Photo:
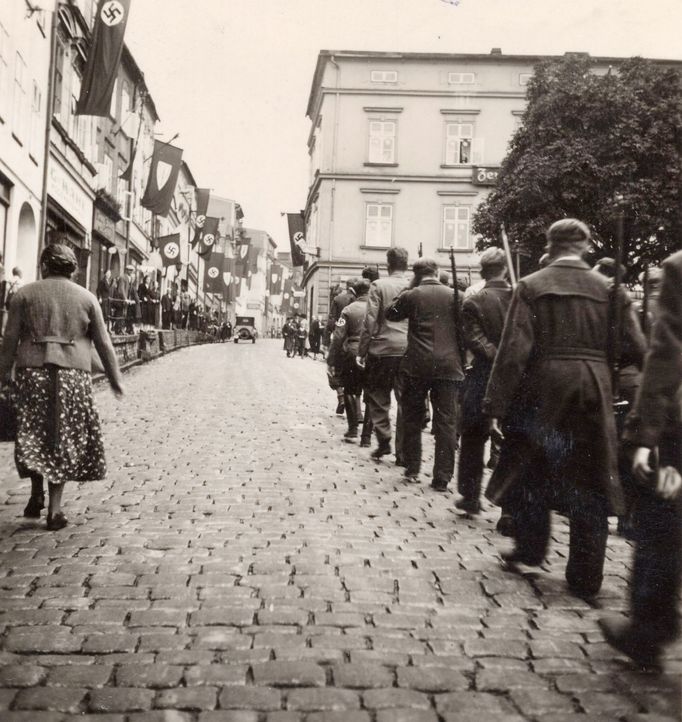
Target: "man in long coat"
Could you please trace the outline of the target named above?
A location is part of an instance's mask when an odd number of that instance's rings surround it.
[[[522,279],[513,296],[486,393],[483,410],[491,417],[493,431],[499,432],[498,419],[514,415],[513,453],[503,453],[486,493],[495,503],[510,503],[514,519],[515,550],[503,557],[511,566],[519,563],[536,566],[544,560],[550,536],[550,508],[568,515],[570,526],[569,556],[566,568],[568,587],[576,596],[591,597],[599,591],[602,583],[609,513],[624,513],[624,498],[617,471],[617,442],[609,361],[609,314],[611,294],[609,283],[582,260],[590,239],[590,231],[582,222],[568,218],[552,224],[547,234],[550,265]],[[646,344],[625,292],[615,300],[621,305],[623,359],[640,364]]]
[[[481,274],[486,284],[480,291],[465,298],[462,310],[462,322],[466,345],[473,355],[473,364],[466,374],[462,390],[460,451],[458,471],[458,490],[463,497],[454,505],[470,514],[477,514],[481,511],[480,496],[484,464],[484,447],[490,436],[488,420],[482,410],[483,398],[500,341],[512,293],[511,287],[506,279],[506,256],[501,248],[490,248],[483,253],[480,260]]]
[[[643,665],[656,664],[663,647],[677,638],[680,632],[678,604],[682,574],[682,496],[680,492],[682,464],[682,428],[680,416],[680,389],[682,385],[682,252],[678,252],[663,263],[663,279],[658,308],[658,317],[653,327],[651,350],[647,357],[639,393],[634,409],[626,421],[625,440],[635,448],[633,470],[640,483],[635,490],[633,518],[635,550],[630,591],[631,620],[627,621],[620,618],[599,620],[606,638],[616,648]],[[650,455],[653,448],[658,450],[658,474],[650,466]]]

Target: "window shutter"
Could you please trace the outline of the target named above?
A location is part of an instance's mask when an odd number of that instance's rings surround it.
[[[484,164],[484,138],[477,137],[473,138],[472,151],[472,164],[476,165],[480,165]]]

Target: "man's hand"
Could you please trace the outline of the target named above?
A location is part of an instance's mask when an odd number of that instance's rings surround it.
[[[505,438],[500,425],[499,419],[495,418],[491,418],[489,424],[489,431],[490,435],[495,442],[499,444],[503,442]]]
[[[682,477],[677,469],[671,466],[667,466],[660,469],[657,476],[657,486],[656,491],[661,497],[667,500],[672,500],[676,498],[682,485]]]
[[[366,361],[365,357],[361,356],[356,356],[356,362],[359,367],[364,368],[365,368],[366,362]]]
[[[653,471],[649,464],[651,451],[648,447],[638,447],[633,456],[632,470],[637,479],[643,482],[650,481],[654,472]]]

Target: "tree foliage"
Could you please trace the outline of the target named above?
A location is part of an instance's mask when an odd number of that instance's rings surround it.
[[[606,74],[597,74],[589,57],[575,56],[539,64],[528,86],[528,102],[521,125],[511,140],[509,152],[502,165],[496,188],[479,207],[474,219],[474,231],[481,235],[480,248],[499,244],[500,227],[504,224],[509,236],[530,256],[529,267],[533,269],[545,245],[544,231],[557,219],[576,216],[592,228],[596,254],[614,256],[616,245],[616,194],[623,195],[626,263],[635,274],[646,264],[657,263],[682,246],[682,88],[678,71],[638,58],[629,59]]]

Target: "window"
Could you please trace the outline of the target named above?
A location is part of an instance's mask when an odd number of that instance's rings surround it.
[[[29,153],[36,159],[39,153],[41,144],[41,130],[42,132],[40,112],[42,105],[42,93],[40,88],[35,80],[33,79],[30,128]]]
[[[445,165],[463,165],[470,164],[472,160],[473,130],[472,123],[453,122],[451,123],[446,123]]]
[[[391,204],[379,203],[368,203],[366,207],[365,245],[375,247],[390,247],[392,239],[392,227],[393,207]]]
[[[107,192],[112,193],[113,191],[113,159],[109,152],[105,149],[101,171],[102,177],[98,179],[100,186],[105,188]]]
[[[57,35],[57,43],[55,53],[55,71],[54,94],[53,114],[59,121],[63,123],[62,116],[64,78],[65,50],[65,46],[61,38]]]
[[[533,73],[520,73],[519,76],[519,85],[522,86],[527,86],[528,82],[529,82],[533,75]]]
[[[475,73],[449,72],[448,75],[448,83],[460,85],[461,84],[471,84],[475,83]]]
[[[470,207],[466,206],[461,206],[449,205],[443,207],[442,236],[442,244],[444,248],[448,248],[452,246],[457,250],[471,250],[470,237]]]
[[[23,140],[25,136],[26,128],[27,93],[26,88],[26,64],[20,53],[17,52],[15,59],[15,71],[14,88],[12,112],[12,128],[13,132],[19,140]]]
[[[9,41],[9,37],[4,25],[0,24],[0,116],[4,116],[8,109],[6,106],[9,95]]]
[[[396,83],[398,79],[398,75],[397,71],[377,70],[371,70],[371,82]]]
[[[396,125],[396,121],[387,121],[371,120],[369,132],[369,163],[395,163],[395,145]]]
[[[121,123],[124,123],[131,109],[131,102],[130,87],[127,82],[122,82],[121,99]]]

